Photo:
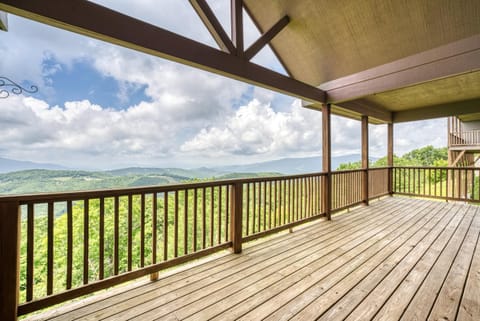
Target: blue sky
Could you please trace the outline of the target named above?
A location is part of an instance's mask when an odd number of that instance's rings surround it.
[[[0,99],[0,157],[54,163],[73,168],[102,169],[129,166],[159,166],[195,167],[254,162],[281,158],[320,155],[321,113],[302,108],[298,100],[260,88],[154,57],[9,15],[9,32],[0,32],[1,74],[15,81],[39,86],[38,93],[27,96],[11,96],[7,99]],[[158,0],[138,0],[133,7],[130,1],[96,1],[97,2],[211,46],[216,45],[187,1],[161,0],[162,10],[151,10],[158,7]],[[395,152],[402,154],[414,148],[427,145],[444,146],[446,142],[446,119],[397,125],[395,131]],[[333,117],[333,155],[359,154],[360,138],[360,124],[356,121]],[[386,126],[371,126],[370,133],[371,154],[380,157],[386,153]],[[209,1],[227,31],[229,29],[229,1]],[[269,49],[265,49],[253,61],[276,71],[284,72]],[[246,20],[246,44],[251,43],[259,35],[252,23]],[[426,135],[416,138],[415,130],[421,128]]]

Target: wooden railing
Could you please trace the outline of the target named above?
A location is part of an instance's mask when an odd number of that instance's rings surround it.
[[[357,205],[365,201],[362,189],[365,177],[365,170],[349,170],[345,171],[337,171],[332,173],[332,210],[340,210]]]
[[[480,201],[478,177],[480,171],[470,168],[393,167],[355,170],[288,176],[217,181],[164,186],[125,189],[0,197],[0,252],[3,261],[0,288],[3,300],[0,315],[22,315],[146,275],[154,279],[160,270],[198,258],[226,248],[232,248],[234,252],[240,252],[244,242],[325,216],[329,213],[365,203],[370,199],[393,193],[416,196],[469,201]],[[15,292],[19,297],[18,308]]]
[[[480,202],[479,178],[480,174],[480,169],[471,168],[449,167],[393,167],[393,174],[394,180],[393,189],[396,194],[451,200],[474,202]]]
[[[451,132],[449,135],[449,146],[476,146],[480,145],[480,130],[470,130],[468,131]]]
[[[223,182],[204,183],[117,190],[51,194],[14,197],[9,199],[18,201],[21,217],[20,298],[19,315],[24,314],[82,295],[145,275],[152,274],[163,268],[184,262],[232,246],[230,227],[236,213],[231,200],[237,183]],[[47,253],[45,257],[39,256],[39,252]]]
[[[324,193],[326,174],[311,174],[292,176],[284,176],[272,178],[264,178],[252,180],[248,182],[243,182],[243,203],[242,207],[243,223],[243,240],[247,241],[287,228],[324,216],[325,212]]]

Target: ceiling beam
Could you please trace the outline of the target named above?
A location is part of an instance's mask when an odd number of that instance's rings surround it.
[[[475,113],[479,111],[480,105],[480,99],[474,99],[470,100],[460,101],[437,105],[416,109],[394,112],[392,116],[394,123],[412,121],[445,117],[452,116],[456,116],[466,114]]]
[[[216,42],[221,49],[226,52],[231,53],[235,53],[236,49],[228,35],[225,31],[221,24],[218,20],[208,4],[205,0],[189,0],[192,6]]]
[[[392,112],[389,111],[371,102],[365,102],[362,98],[354,101],[344,102],[337,105],[332,105],[332,113],[338,115],[356,119],[360,120],[362,116],[369,116],[369,122],[377,124],[384,123],[388,123],[392,122]],[[321,110],[323,104],[315,103],[311,103],[302,101],[302,106],[306,108],[317,110]]]
[[[245,59],[250,60],[263,48],[281,31],[287,26],[290,20],[288,16],[286,15],[276,23],[256,41],[245,51]]]
[[[327,92],[327,101],[331,103],[343,102],[378,93],[409,86],[433,80],[480,69],[480,34],[467,38],[411,56],[380,66],[348,76],[325,83],[318,87]]]
[[[74,32],[167,59],[195,67],[266,88],[313,102],[324,102],[325,94],[322,90],[283,75],[245,60],[241,58],[181,36],[161,28],[85,0],[51,0],[47,1],[39,0],[0,0],[0,10]]]
[[[8,31],[8,17],[6,12],[0,12],[0,30],[7,31]]]

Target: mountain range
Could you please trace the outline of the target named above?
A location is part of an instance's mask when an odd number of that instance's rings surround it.
[[[133,167],[102,171],[89,171],[74,169],[67,169],[61,166],[53,164],[38,163],[0,158],[0,194],[24,194],[28,193],[104,189],[123,187],[147,186],[171,184],[193,180],[226,179],[252,177],[273,176],[285,174],[293,174],[318,172],[322,170],[322,157],[308,157],[306,158],[286,158],[272,161],[241,165],[236,165],[208,168],[204,167],[192,169],[172,168],[151,168]],[[332,158],[332,168],[336,168],[341,163],[353,162],[359,159],[360,155],[350,155]]]
[[[204,167],[191,169],[173,168],[152,168],[134,167],[103,171],[116,176],[123,176],[131,174],[139,175],[150,174],[164,174],[176,176],[206,178],[221,174],[236,173],[275,172],[285,174],[295,174],[322,171],[322,158],[318,156],[316,157],[290,158],[286,158],[270,161],[240,165],[220,166]],[[51,163],[37,163],[29,161],[23,161],[4,158],[0,158],[0,173],[6,173],[18,171],[37,169],[52,170],[78,170],[76,169],[70,169],[63,166]],[[354,162],[360,160],[360,155],[354,154],[338,157],[332,157],[332,169],[336,168],[342,163]]]

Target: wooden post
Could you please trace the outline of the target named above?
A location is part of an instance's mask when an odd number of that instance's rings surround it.
[[[2,261],[1,265],[0,280],[0,297],[2,301],[0,305],[0,320],[6,321],[17,320],[18,297],[19,289],[19,265],[20,243],[20,220],[21,216],[19,202],[6,202],[0,204],[0,257]]]
[[[243,201],[243,183],[236,183],[231,186],[231,232],[232,248],[234,253],[241,253],[242,249],[242,223]]]
[[[388,139],[387,148],[387,155],[388,177],[388,191],[390,195],[393,195],[393,157],[394,153],[393,134],[393,123],[388,123],[387,132]]]
[[[331,104],[323,104],[322,109],[322,162],[323,172],[326,173],[324,189],[324,200],[326,216],[328,220],[331,220],[331,206],[332,202],[331,197],[332,197],[331,190]]]
[[[243,0],[231,0],[231,33],[232,41],[236,49],[236,55],[242,57],[244,56],[244,47],[243,24]]]
[[[363,201],[367,206],[369,203],[369,184],[368,180],[369,168],[369,158],[368,125],[368,116],[363,115],[361,119],[362,124],[361,129],[362,151],[362,168],[364,171],[364,176],[362,189]]]

